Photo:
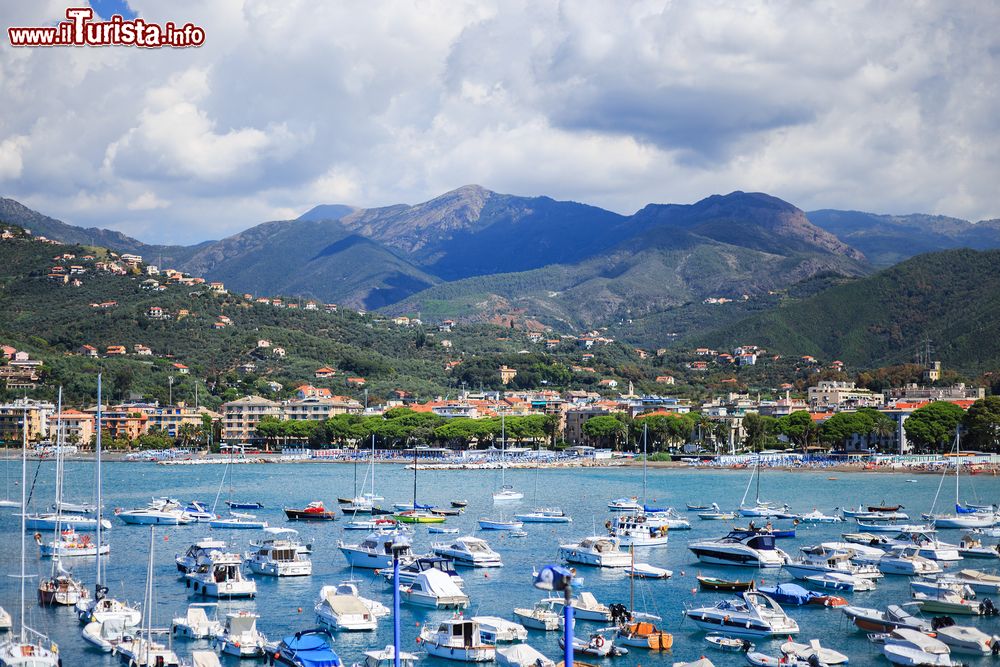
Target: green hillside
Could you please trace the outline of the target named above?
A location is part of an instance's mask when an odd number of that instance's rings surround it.
[[[725,346],[740,343],[754,343],[785,354],[809,354],[826,359],[838,358],[855,366],[871,368],[911,360],[917,347],[925,340],[932,341],[937,357],[947,365],[971,372],[1000,366],[1000,267],[1000,251],[978,251],[963,249],[921,255],[868,277],[849,281],[805,299],[788,299],[781,307],[724,326],[709,334],[689,338],[691,343]]]

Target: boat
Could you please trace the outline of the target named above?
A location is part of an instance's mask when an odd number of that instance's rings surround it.
[[[978,570],[968,569],[962,569],[957,572],[946,575],[938,575],[935,579],[939,581],[949,581],[953,583],[958,583],[969,586],[974,591],[996,595],[1000,595],[1000,576],[985,573]]]
[[[96,505],[89,503],[78,503],[66,501],[64,500],[53,506],[54,510],[64,513],[75,514],[92,514],[96,513]]]
[[[875,579],[858,577],[844,572],[824,572],[804,577],[803,580],[808,584],[820,588],[845,592],[868,591],[876,589]]]
[[[344,524],[344,530],[365,530],[371,532],[396,528],[399,524],[393,517],[383,517],[378,518],[352,519]]]
[[[533,510],[525,513],[514,514],[514,518],[525,523],[568,523],[572,522],[572,518],[559,508],[555,507],[537,507]]]
[[[866,532],[873,533],[895,533],[904,532],[908,533],[915,532],[919,532],[927,530],[927,526],[921,524],[903,523],[892,520],[888,520],[874,519],[865,521],[858,519],[857,524],[858,528]]]
[[[814,657],[823,665],[836,665],[847,664],[849,660],[848,656],[838,651],[829,648],[823,647],[816,638],[805,644],[789,641],[782,644],[780,650],[782,654],[807,663]]]
[[[400,586],[400,595],[402,601],[419,606],[431,607],[439,609],[458,609],[465,608],[469,603],[469,597],[452,580],[450,576],[436,569],[430,569],[418,574],[411,583]]]
[[[593,594],[588,591],[583,591],[576,597],[571,599],[570,603],[574,610],[574,616],[576,620],[585,621],[608,622],[612,620],[612,614],[609,606],[597,601]],[[562,598],[545,598],[543,601],[552,604],[554,608],[559,608],[561,614],[566,601]]]
[[[256,624],[259,617],[258,614],[248,611],[234,611],[227,614],[222,632],[214,637],[213,644],[214,648],[224,654],[240,658],[252,658],[261,657],[266,654],[267,641],[265,636],[257,630]]]
[[[48,542],[44,542],[41,533],[35,533],[34,537],[42,558],[61,558],[92,557],[96,556],[99,549],[102,556],[110,554],[110,544],[97,545],[88,534],[79,535],[73,528],[69,527],[60,531],[58,537]]]
[[[494,616],[472,616],[471,619],[479,624],[484,641],[494,644],[526,641],[528,635],[527,630],[523,625]]]
[[[120,643],[128,638],[131,639],[128,634],[129,629],[126,625],[124,618],[109,618],[102,622],[91,622],[85,625],[81,631],[81,635],[84,640],[102,652],[112,652]]]
[[[7,631],[11,630],[13,623],[11,614],[7,610],[0,606],[0,631]]]
[[[231,511],[228,517],[218,516],[208,522],[211,528],[216,529],[247,530],[262,530],[268,528],[268,521],[260,520],[255,516],[251,514]]]
[[[905,520],[909,518],[907,514],[897,510],[885,511],[874,511],[860,503],[856,509],[846,508],[840,508],[842,514],[844,518],[851,518],[874,519],[880,518],[889,519],[900,519]]]
[[[706,511],[700,512],[698,515],[699,519],[704,520],[733,520],[737,518],[738,514],[732,511],[722,511],[717,503],[712,503],[710,506],[705,508]]]
[[[642,512],[642,506],[638,501],[638,496],[633,496],[631,497],[625,497],[614,499],[608,504],[608,508],[614,512]]]
[[[698,504],[686,503],[686,507],[687,511],[703,511],[708,510],[714,506],[716,507],[718,506],[714,503],[711,505],[704,505]]]
[[[996,524],[998,520],[992,509],[967,508],[962,505],[960,494],[960,474],[962,459],[960,447],[960,429],[956,426],[954,443],[955,481],[955,514],[938,514],[934,512],[941,489],[940,485],[933,501],[930,513],[921,515],[924,519],[932,523],[935,528],[944,529],[964,529],[987,528]],[[949,471],[945,468],[942,473],[942,482]]]
[[[804,552],[800,558],[785,563],[785,570],[796,579],[803,579],[808,576],[830,572],[837,572],[851,575],[861,578],[880,578],[884,575],[878,568],[872,565],[860,565],[852,562],[853,552],[827,551],[823,550],[819,552]]]
[[[342,667],[342,661],[330,645],[332,638],[328,631],[324,629],[312,629],[300,632],[284,637],[277,645],[268,645],[267,651],[273,658],[272,664],[288,665],[294,667]],[[405,655],[401,652],[401,658]]]
[[[883,640],[882,654],[893,664],[904,665],[919,665],[946,666],[954,664],[949,657],[950,651],[949,647],[942,642],[919,631],[903,628],[892,630]]]
[[[452,500],[450,503],[452,507],[459,508],[464,508],[468,506],[468,500]]]
[[[507,465],[506,461],[505,436],[505,412],[501,410],[501,461],[500,465],[501,477],[501,484],[500,489],[492,494],[494,503],[514,502],[523,499],[524,494],[516,490],[510,485],[506,483],[505,477],[505,473]]]
[[[193,522],[198,523],[206,523],[216,518],[214,512],[208,510],[205,505],[197,501],[191,501],[181,507],[183,514]]]
[[[472,620],[455,618],[442,622],[436,630],[425,624],[419,635],[418,641],[425,649],[429,655],[449,660],[468,662],[489,662],[494,660],[496,655],[496,646],[483,641],[479,624]]]
[[[899,628],[917,630],[921,632],[932,632],[930,623],[909,613],[901,605],[889,605],[885,611],[869,608],[854,606],[843,607],[842,612],[854,623],[857,628],[868,632],[887,633]]]
[[[647,547],[652,546],[666,546],[668,542],[668,535],[669,529],[666,525],[660,526],[646,522],[646,515],[619,515],[611,524],[609,535],[618,539],[621,544],[625,546]]]
[[[731,637],[722,634],[714,633],[710,633],[705,636],[705,640],[714,647],[726,652],[738,652],[749,653],[755,649],[755,645],[746,639]]]
[[[942,567],[936,562],[920,555],[920,549],[916,547],[895,547],[878,560],[877,565],[880,571],[886,574],[894,574],[910,576],[930,575],[942,572]]]
[[[952,652],[968,653],[986,655],[991,654],[993,638],[980,630],[971,626],[945,625],[936,628],[935,633],[937,639],[949,646]]]
[[[490,547],[486,541],[472,536],[465,536],[456,538],[450,542],[436,542],[431,545],[432,552],[436,555],[446,557],[452,560],[457,564],[475,567],[501,567],[503,563],[500,555]]]
[[[178,500],[167,498],[158,498],[152,500],[147,506],[126,510],[118,508],[113,513],[126,524],[137,525],[185,525],[194,521],[185,513]]]
[[[103,585],[97,585],[97,592],[99,597],[78,603],[75,610],[80,622],[86,624],[94,622],[100,623],[113,618],[124,618],[127,627],[138,626],[142,618],[142,612],[137,608],[119,600],[105,597],[107,591]]]
[[[592,633],[589,638],[574,636],[572,642],[572,647],[574,654],[602,658],[623,656],[628,654],[628,649],[616,645],[613,638],[606,638],[602,633]],[[564,638],[560,636],[559,641],[560,648],[565,648]]]
[[[933,532],[919,531],[902,532],[889,540],[889,548],[914,546],[918,547],[918,555],[931,560],[943,562],[959,561],[963,559],[959,553],[957,545],[940,541]]]
[[[445,522],[447,517],[435,514],[427,510],[406,510],[395,513],[393,516],[395,520],[401,523],[416,524],[435,524]]]
[[[712,564],[746,566],[761,568],[779,568],[789,560],[787,554],[775,546],[775,537],[771,534],[754,532],[743,530],[733,530],[725,536],[719,538],[690,541],[688,547],[701,562]]]
[[[350,566],[368,569],[378,569],[392,566],[394,557],[393,548],[395,538],[399,535],[399,531],[377,531],[370,534],[361,542],[357,544],[346,544],[341,540],[336,544]],[[408,545],[405,550],[397,550],[396,557],[402,562],[410,562],[414,557]]]
[[[356,593],[356,589],[342,589],[338,587],[324,586],[320,592],[320,599],[314,608],[317,624],[335,630],[358,631],[368,631],[377,629],[377,618]]]
[[[204,538],[192,544],[183,555],[179,555],[175,557],[175,562],[178,572],[184,575],[197,569],[199,561],[213,552],[221,552],[225,550],[227,546],[226,542],[222,540],[214,538]]]
[[[789,604],[797,606],[801,606],[812,603],[812,599],[822,597],[820,594],[806,589],[794,583],[779,583],[773,586],[760,586],[755,589],[758,591],[765,594],[779,604]]]
[[[301,551],[298,544],[295,540],[280,536],[297,531],[290,529],[267,529],[269,537],[265,539],[256,547],[256,551],[247,553],[244,560],[245,565],[255,574],[280,577],[295,576],[309,576],[312,572],[312,563]]]
[[[480,529],[485,530],[511,531],[521,529],[523,526],[523,522],[516,520],[490,519],[481,518],[478,521]]]
[[[194,593],[210,597],[221,598],[255,598],[257,591],[256,582],[243,576],[242,569],[243,559],[240,554],[213,550],[200,557],[194,570],[184,575],[186,586],[193,589]]]
[[[1000,558],[1000,549],[999,545],[989,546],[984,545],[978,537],[971,533],[963,536],[958,545],[959,554],[964,558],[977,559],[987,559],[992,560]]]
[[[511,647],[497,648],[496,657],[497,664],[501,667],[555,667],[555,662],[542,654],[528,644],[519,644]]]
[[[543,599],[535,604],[532,608],[513,608],[513,617],[526,628],[544,631],[553,631],[559,629],[562,618],[560,614],[554,611],[554,606],[551,599]]]
[[[171,627],[171,635],[191,639],[210,639],[223,632],[223,625],[217,618],[218,603],[194,603],[189,605],[184,616],[174,618]]]
[[[406,564],[400,564],[399,573],[399,583],[411,583],[420,573],[429,569],[436,569],[442,571],[452,578],[453,582],[461,588],[465,582],[455,569],[453,559],[437,556],[422,556]],[[392,584],[394,573],[392,566],[384,569],[377,570],[376,574],[382,575],[388,584]]]
[[[10,464],[11,458],[4,456],[5,490],[4,497],[0,501],[0,508],[21,508],[22,506],[20,502],[11,498],[10,493]]]
[[[26,622],[26,584],[27,580],[26,557],[26,541],[27,529],[25,515],[22,511],[20,526],[20,611],[18,619],[18,631],[9,635],[4,641],[0,642],[0,667],[61,667],[62,662],[58,653],[58,648],[47,636],[30,628]],[[26,507],[27,479],[27,437],[28,423],[27,408],[22,413],[22,429],[21,478],[20,484],[21,492],[20,507]]]
[[[838,553],[849,553],[852,561],[861,564],[877,564],[880,558],[885,555],[886,551],[880,548],[864,544],[842,541],[830,541],[810,546],[800,547],[801,552],[809,554]]]
[[[685,616],[701,629],[718,631],[737,636],[762,637],[789,635],[799,633],[799,627],[795,620],[788,616],[777,602],[766,595],[755,591],[745,591],[739,599],[724,600],[713,606],[689,609],[685,612]]]
[[[559,557],[569,563],[611,568],[626,567],[630,566],[632,561],[630,555],[620,549],[620,543],[617,538],[608,536],[590,536],[582,539],[577,543],[561,544],[559,550]]]
[[[738,509],[739,515],[745,517],[786,518],[793,518],[787,505],[778,506],[774,503],[760,500],[760,466],[761,456],[759,452],[754,456],[754,467]],[[747,498],[751,485],[756,478],[756,484],[755,499],[753,504],[747,504]]]
[[[699,575],[695,577],[698,581],[701,589],[705,590],[735,592],[741,592],[751,590],[755,587],[755,583],[752,579],[747,581],[733,581]]]
[[[673,635],[656,627],[652,621],[661,619],[653,614],[635,611],[635,576],[630,582],[630,598],[628,610],[623,615],[620,605],[612,611],[613,620],[617,622],[618,628],[614,638],[614,643],[619,646],[624,646],[657,651],[669,650],[673,644]],[[634,547],[631,552],[634,561]],[[633,561],[632,568],[636,566]]]
[[[461,532],[459,528],[432,525],[428,527],[428,534],[458,534]]]
[[[365,657],[361,667],[394,667],[395,663],[395,648],[391,645],[387,645],[384,649],[367,651],[363,654]],[[399,655],[400,663],[400,667],[415,667],[418,657],[416,654],[401,651]]]
[[[634,563],[625,570],[626,575],[636,578],[645,579],[666,579],[672,577],[672,571],[667,569],[658,567],[644,563]]]
[[[225,503],[230,509],[237,510],[255,510],[264,509],[265,506],[261,503],[257,502],[245,502],[226,500]]]
[[[459,516],[463,514],[465,510],[442,508],[434,508],[430,510],[430,513],[439,516],[449,517],[450,516]]]
[[[326,509],[322,501],[315,501],[310,503],[304,508],[300,509],[292,508],[282,508],[288,520],[309,521],[336,521],[337,516],[335,511]]]
[[[56,529],[57,524],[66,528],[71,527],[77,532],[90,531],[95,531],[99,520],[93,517],[82,515],[63,515],[55,513],[46,513],[42,514],[30,514],[25,516],[27,529],[38,531],[52,531]],[[106,519],[100,519],[102,530],[111,530],[111,523]]]
[[[831,515],[826,515],[815,509],[811,512],[799,515],[798,520],[803,523],[835,523],[843,520],[839,517]]]
[[[980,602],[966,598],[961,594],[949,588],[941,588],[932,593],[924,589],[912,592],[912,597],[923,612],[953,615],[971,615],[980,616],[986,613],[985,602]]]

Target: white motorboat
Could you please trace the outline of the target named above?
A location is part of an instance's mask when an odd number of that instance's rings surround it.
[[[140,609],[127,603],[116,599],[101,596],[98,600],[88,599],[77,604],[75,610],[81,623],[87,624],[96,622],[101,623],[116,618],[123,618],[127,628],[139,625],[142,619],[142,613]]]
[[[216,518],[215,513],[208,510],[205,505],[197,501],[192,501],[182,507],[183,514],[196,523],[203,522],[208,522]]]
[[[606,637],[600,632],[595,632],[588,637],[574,636],[572,643],[573,654],[598,658],[616,657],[628,654],[628,649],[621,646],[616,645],[614,637]],[[559,637],[559,645],[561,649],[565,648],[564,637]]]
[[[873,565],[859,565],[852,562],[852,552],[824,551],[816,552],[811,550],[803,553],[803,556],[798,559],[787,562],[784,567],[787,572],[797,579],[804,579],[809,576],[832,572],[847,574],[860,578],[878,579],[884,575]]]
[[[81,515],[59,515],[54,513],[25,515],[26,529],[38,531],[54,531],[58,525],[60,529],[71,528],[78,532],[95,531],[97,527],[97,518]],[[101,520],[102,529],[111,530],[111,523],[105,519]]]
[[[218,603],[195,603],[189,605],[184,616],[174,618],[171,627],[171,632],[174,636],[192,639],[210,639],[222,633],[224,629],[223,625],[218,619]]]
[[[97,509],[96,505],[92,503],[77,503],[66,501],[61,501],[52,508],[63,513],[78,514],[92,514],[96,513]]]
[[[608,508],[614,512],[641,512],[643,508],[639,502],[637,496],[625,497],[614,499],[608,504]]]
[[[503,563],[500,555],[490,547],[486,541],[472,536],[464,536],[456,538],[450,542],[442,542],[432,543],[431,547],[434,554],[451,559],[457,564],[475,567],[501,567]]]
[[[374,599],[363,597],[360,593],[358,586],[359,581],[355,579],[349,579],[342,581],[335,586],[323,586],[320,591],[320,597],[322,600],[326,593],[331,591],[337,595],[348,595],[356,597],[366,606],[375,618],[379,618],[391,615],[391,610],[381,603]]]
[[[798,520],[803,523],[835,523],[843,520],[839,517],[831,515],[826,515],[816,509],[811,512],[799,515]]]
[[[384,517],[359,518],[355,518],[344,523],[344,530],[365,530],[369,532],[374,532],[388,530],[396,528],[399,524],[394,518]]]
[[[114,651],[122,662],[131,667],[180,667],[180,660],[176,653],[168,646],[152,640],[147,636],[137,636],[130,639],[124,639],[114,647]]]
[[[989,546],[984,545],[976,535],[970,533],[963,536],[958,545],[958,551],[963,558],[978,559],[987,559],[991,560],[1000,559],[1000,549],[997,545]]]
[[[464,586],[464,581],[455,569],[453,559],[439,556],[424,556],[417,558],[408,564],[400,566],[399,575],[399,583],[412,583],[418,574],[428,569],[438,569],[448,574],[459,587]],[[376,574],[382,575],[387,584],[392,584],[394,575],[392,567],[378,570]]]
[[[498,519],[480,518],[478,522],[480,529],[485,530],[510,531],[517,530],[523,527],[523,522],[516,520],[508,520]]]
[[[779,568],[789,560],[787,554],[775,546],[775,538],[772,534],[752,532],[745,530],[734,530],[725,536],[720,538],[698,540],[689,542],[688,547],[701,562],[712,564],[746,566],[761,568]]]
[[[814,656],[822,665],[836,665],[847,664],[849,660],[848,656],[835,650],[821,646],[819,640],[813,639],[808,644],[804,644],[791,641],[786,642],[781,645],[780,650],[782,654],[807,663]]]
[[[621,545],[638,547],[649,546],[664,546],[668,544],[668,536],[669,528],[665,525],[657,525],[646,520],[646,515],[619,515],[612,523],[608,534],[618,539]]]
[[[559,555],[565,562],[600,567],[616,568],[630,566],[632,561],[630,554],[621,550],[619,541],[616,537],[604,536],[589,536],[574,544],[561,544],[559,550]]]
[[[369,534],[360,544],[347,544],[342,541],[338,541],[338,547],[351,567],[356,567],[370,569],[378,569],[392,566],[393,560],[393,554],[392,547],[399,532],[393,531],[379,531]],[[399,551],[398,556],[401,562],[410,562],[414,557],[408,546],[405,550]]]
[[[949,666],[953,664],[949,656],[950,650],[946,644],[919,631],[905,628],[898,628],[891,631],[888,636],[884,638],[883,653],[888,660],[894,664],[902,665],[935,666]]]
[[[246,513],[230,511],[229,516],[225,517],[219,516],[212,519],[208,522],[211,528],[216,529],[243,530],[259,530],[266,529],[268,525],[267,521],[258,519],[256,515]]]
[[[738,514],[735,512],[725,511],[727,512],[719,511],[715,511],[711,512],[698,513],[699,520],[732,520],[737,518]]]
[[[644,505],[641,512],[622,515],[620,514],[612,520],[612,529],[626,523],[646,523],[653,527],[665,527],[671,530],[691,530],[691,523],[686,517],[673,508],[657,508]]]
[[[431,569],[418,574],[412,583],[400,587],[400,594],[403,601],[414,605],[430,607],[441,609],[460,609],[469,605],[469,598],[451,579],[447,574],[435,569]]]
[[[2,607],[0,607],[0,631],[9,631],[12,627],[12,617],[10,613]]]
[[[955,573],[944,575],[938,575],[935,579],[939,581],[948,581],[954,583],[960,583],[968,586],[974,591],[978,593],[986,593],[996,595],[1000,595],[1000,576],[988,574],[978,570],[968,569],[962,569]]]
[[[588,591],[584,591],[570,601],[571,605],[574,610],[574,618],[581,621],[588,621],[607,622],[611,621],[611,612],[610,607],[597,601],[593,594]],[[562,613],[565,604],[563,598],[546,598],[543,602],[550,603]]]
[[[535,604],[532,608],[513,608],[513,617],[525,627],[532,629],[544,631],[553,631],[559,629],[562,616],[555,611],[555,607],[551,599],[543,599]]]
[[[361,667],[394,667],[395,663],[395,648],[391,645],[387,645],[384,649],[367,651],[363,654],[365,657]],[[416,663],[419,658],[416,654],[401,651],[399,656],[400,660],[400,667],[415,667]]]
[[[191,523],[195,521],[185,514],[179,502],[174,499],[161,498],[153,500],[148,506],[129,510],[115,509],[115,515],[127,524],[140,525],[179,525]]]
[[[338,588],[330,586],[324,586],[320,593],[320,600],[314,607],[317,624],[335,630],[360,631],[368,631],[377,629],[377,618],[358,596],[351,591],[338,592]]]
[[[890,540],[890,546],[915,546],[919,548],[918,555],[936,561],[954,561],[963,560],[956,545],[943,542],[936,537],[932,531],[921,530],[900,533]]]
[[[555,667],[556,663],[539,652],[528,644],[519,644],[510,647],[498,648],[496,652],[496,658],[497,664],[501,667]]]
[[[185,574],[192,572],[197,568],[200,560],[206,557],[213,552],[223,552],[226,548],[226,542],[222,540],[214,538],[204,538],[195,543],[182,555],[176,555],[175,560],[177,568],[180,573]]]
[[[485,662],[494,661],[496,654],[496,646],[484,642],[479,625],[475,621],[456,618],[442,622],[436,630],[432,630],[430,626],[425,625],[419,636],[419,640],[429,655],[449,660],[468,662]]]
[[[884,549],[860,543],[854,543],[843,541],[829,541],[814,546],[802,547],[799,549],[805,553],[819,553],[826,552],[849,553],[853,562],[861,564],[877,564],[879,559],[887,552]]]
[[[81,636],[85,641],[103,652],[111,652],[123,641],[131,638],[127,633],[129,629],[126,625],[123,618],[118,617],[99,622],[91,622],[84,626],[81,632]]]
[[[499,491],[495,492],[492,496],[495,503],[504,502],[512,502],[521,500],[525,495],[521,492],[514,490],[512,486],[508,485],[503,485]]]
[[[244,577],[242,570],[243,559],[241,555],[219,551],[212,551],[199,559],[195,570],[185,575],[186,586],[193,588],[194,593],[210,597],[220,598],[255,597],[257,589],[255,580]]]
[[[494,616],[474,616],[470,618],[479,624],[481,633],[485,642],[493,644],[519,642],[526,641],[528,635],[527,630],[523,625]]]
[[[924,619],[909,613],[902,605],[889,605],[884,612],[877,609],[852,606],[841,607],[843,613],[851,620],[858,629],[876,633],[887,633],[899,628],[915,629],[925,633],[932,632],[931,624]]]
[[[863,531],[871,533],[882,533],[917,532],[926,531],[928,527],[922,524],[902,523],[897,521],[885,520],[875,520],[863,521],[859,519],[857,522],[858,527]]]
[[[104,542],[99,546],[86,534],[80,535],[72,528],[68,528],[61,531],[58,538],[45,542],[41,533],[35,533],[34,537],[40,551],[40,556],[44,558],[59,557],[57,558],[91,557],[96,556],[99,549],[102,556],[110,553],[110,545]]]
[[[724,600],[711,607],[705,607],[690,609],[685,612],[685,616],[701,629],[715,631],[737,636],[762,637],[789,635],[799,633],[799,627],[795,620],[788,616],[777,602],[765,594],[755,591],[745,591],[739,599]]]
[[[572,522],[572,518],[559,508],[541,507],[533,509],[531,512],[516,514],[514,515],[515,519],[527,523],[567,523]]]
[[[875,579],[858,577],[844,572],[824,572],[804,577],[803,580],[814,587],[845,592],[866,591],[874,590],[876,587]]]
[[[269,536],[256,546],[256,550],[245,555],[245,565],[256,574],[281,577],[290,576],[309,576],[312,572],[312,563],[301,550],[297,541],[280,536],[297,532],[292,529],[267,529]]]
[[[779,518],[790,514],[790,508],[786,505],[778,506],[768,503],[759,503],[752,505],[741,505],[738,510],[738,514],[743,517],[756,518],[760,517],[767,518]]]
[[[920,549],[916,547],[895,547],[879,559],[878,564],[879,570],[884,573],[911,576],[918,576],[936,574],[942,572],[942,567],[936,562],[920,555]]]
[[[634,563],[625,570],[626,575],[636,578],[643,579],[666,579],[672,577],[672,571],[667,569],[658,567],[645,563]]]
[[[252,658],[264,656],[267,643],[266,637],[257,630],[256,624],[259,617],[256,613],[245,611],[238,611],[227,614],[225,624],[221,633],[214,638],[213,645],[224,654],[242,658]]]
[[[957,652],[986,655],[990,654],[993,641],[992,637],[976,628],[969,626],[950,625],[938,628],[935,632],[937,639],[948,645],[953,652]]]
[[[911,596],[918,604],[923,612],[951,615],[984,615],[985,611],[984,603],[971,599],[966,598],[963,594],[947,588],[940,588],[930,592],[914,591]]]
[[[428,527],[428,534],[458,534],[462,531],[458,528],[452,527],[438,526],[432,525]]]

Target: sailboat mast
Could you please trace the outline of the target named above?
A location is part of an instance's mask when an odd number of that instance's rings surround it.
[[[501,490],[505,485],[505,467],[506,463],[505,444],[505,413],[501,410],[501,474],[502,479]]]
[[[59,558],[61,529],[63,461],[62,428],[61,422],[62,416],[62,388],[60,386],[57,397],[57,410],[55,446],[56,450],[56,471],[55,504],[56,519],[54,527],[54,534],[53,538],[56,551],[52,559],[51,576],[55,577]]]
[[[372,503],[374,500],[377,495],[375,484],[375,436],[373,432],[372,437],[371,448],[371,452],[372,494]]]
[[[101,470],[102,442],[101,436],[102,420],[102,377],[99,372],[97,380],[97,401],[96,424],[95,467],[96,489],[95,497],[96,505],[96,530],[95,534],[97,551],[96,562],[95,602],[101,598],[102,573],[101,554],[102,532],[101,524],[103,515],[102,504],[102,474]]]
[[[758,447],[757,453],[755,470],[756,474],[756,505],[760,506],[760,496],[759,492],[760,488],[760,473],[761,453]]]
[[[648,453],[647,442],[648,424],[643,424],[643,456],[644,454],[643,463],[643,501],[644,509],[647,504],[647,467]]]
[[[414,444],[413,451],[413,468],[414,472],[413,479],[413,494],[412,509],[416,512],[417,486],[417,451],[416,444]]]
[[[26,504],[27,500],[26,495],[27,477],[26,479],[27,461],[28,421],[27,407],[23,409],[22,430],[22,463],[21,486],[21,556],[20,579],[20,641],[23,645],[26,639],[25,592],[26,570],[26,543],[25,539],[26,533],[26,519],[27,511]]]
[[[956,454],[955,494],[956,513],[958,511],[958,507],[960,503],[959,478],[960,468],[961,463],[959,426],[956,426],[955,448]]]

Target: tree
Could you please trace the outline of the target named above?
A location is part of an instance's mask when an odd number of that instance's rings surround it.
[[[963,426],[965,433],[963,440],[963,447],[980,451],[993,452],[1000,451],[1000,396],[989,396],[975,402],[968,410],[963,418]]]
[[[960,406],[944,401],[935,401],[914,411],[912,415],[903,423],[908,438],[919,447],[937,452],[945,449],[955,436],[956,429],[962,421],[965,413]]]
[[[818,428],[813,421],[809,412],[804,410],[801,410],[782,417],[778,419],[778,426],[779,432],[786,436],[796,447],[806,447],[815,437],[818,433]]]
[[[746,433],[744,444],[753,451],[758,451],[776,444],[775,436],[778,431],[778,419],[752,412],[748,412],[743,419],[743,428]]]
[[[614,415],[599,415],[589,419],[583,424],[582,430],[585,435],[615,449],[619,449],[619,444],[626,434],[626,424]]]

